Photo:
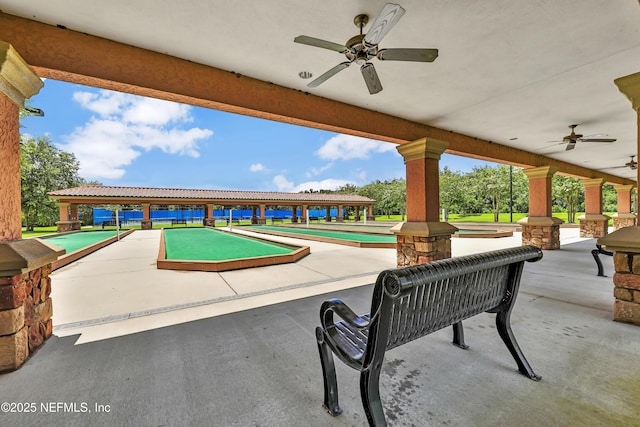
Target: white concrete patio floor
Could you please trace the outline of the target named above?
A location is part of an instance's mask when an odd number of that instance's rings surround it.
[[[207,272],[157,270],[155,263],[159,246],[160,230],[136,231],[135,233],[111,245],[53,273],[54,331],[59,336],[82,334],[78,343],[87,342],[277,303],[373,283],[378,273],[387,268],[396,267],[396,249],[379,249],[357,248],[307,240],[273,236],[267,236],[272,240],[311,247],[311,255],[295,263],[217,273]],[[452,239],[452,252],[455,256],[520,245],[521,239],[520,233],[514,233],[514,237],[493,239],[465,238]],[[564,243],[578,240],[578,229],[563,229],[562,238]],[[235,227],[234,232],[266,237]]]
[[[367,424],[359,397],[358,373],[336,362],[342,415],[332,418],[321,409],[322,380],[314,333],[321,301],[337,296],[358,312],[368,312],[371,295],[370,283],[380,270],[394,265],[394,250],[351,248],[308,241],[313,253],[295,264],[223,273],[161,272],[153,269],[157,248],[155,232],[138,232],[53,274],[54,336],[16,372],[0,375],[0,402],[45,402],[86,403],[91,412],[0,413],[0,426],[362,426]],[[387,352],[381,378],[381,396],[389,424],[393,426],[640,426],[640,327],[610,321],[613,299],[611,277],[599,277],[591,253],[595,240],[577,238],[578,229],[561,229],[562,250],[545,252],[542,261],[526,264],[520,290],[512,316],[513,330],[525,355],[542,381],[535,382],[517,374],[515,363],[495,332],[495,315],[484,314],[465,321],[467,352],[452,346],[450,328]],[[454,255],[520,244],[519,233],[511,239],[452,239]],[[613,275],[612,257],[602,256],[606,275]],[[95,410],[96,404],[110,407],[108,412]]]

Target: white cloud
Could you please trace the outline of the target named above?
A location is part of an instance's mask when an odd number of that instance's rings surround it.
[[[283,175],[278,175],[273,178],[273,184],[277,187],[277,191],[290,192],[298,192],[311,190],[315,191],[324,190],[335,190],[347,184],[356,184],[352,181],[332,178],[319,181],[309,181],[301,183],[297,185],[290,181]]]
[[[316,176],[324,172],[332,167],[333,167],[334,164],[335,163],[331,162],[319,168],[313,168],[309,171],[304,174],[308,177]]]
[[[250,169],[251,172],[256,172],[265,171],[265,167],[261,163],[257,163],[255,164],[251,164],[249,169]]]
[[[321,159],[333,161],[338,160],[363,159],[368,159],[372,153],[379,153],[391,151],[395,151],[396,144],[368,139],[344,134],[338,134],[327,141],[316,153]]]
[[[149,151],[156,148],[170,154],[187,155],[195,158],[199,157],[198,142],[208,138],[213,134],[212,130],[196,128],[182,129],[178,125],[192,121],[190,114],[191,107],[166,101],[103,90],[97,93],[87,92],[75,92],[72,98],[83,107],[97,114],[82,126],[77,128],[67,137],[63,149],[74,153],[80,164],[80,175],[86,178],[94,178],[119,179],[125,174],[125,167],[129,165],[145,151]]]

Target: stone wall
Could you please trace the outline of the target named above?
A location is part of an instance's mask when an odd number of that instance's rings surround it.
[[[640,253],[618,252],[614,253],[614,261],[615,273],[613,278],[615,299],[613,313],[613,320],[623,322],[635,324],[640,326]]]
[[[636,221],[635,217],[620,217],[614,216],[613,221],[614,219],[614,228],[617,229],[624,228],[622,227],[634,226]]]
[[[152,220],[147,220],[143,219],[141,222],[141,230],[151,230],[153,225],[153,224]]]
[[[608,232],[608,219],[596,220],[580,219],[580,237],[585,238],[597,238],[604,237]]]
[[[560,249],[560,229],[559,224],[541,225],[526,225],[522,224],[522,245],[533,245],[545,250],[555,250]]]
[[[451,258],[451,244],[450,235],[428,236],[430,237],[421,236],[397,235],[397,266],[400,267],[419,264],[441,259]]]
[[[51,263],[30,272],[9,277],[0,277],[0,372],[14,370],[20,367],[30,355],[34,353],[52,333],[52,301],[50,297],[51,289],[51,280],[49,276],[51,272]]]
[[[79,230],[81,229],[81,225],[80,221],[58,221],[57,223],[56,221],[57,228],[57,232],[67,232]]]

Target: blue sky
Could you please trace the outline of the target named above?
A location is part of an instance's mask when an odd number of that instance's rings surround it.
[[[74,153],[81,166],[80,175],[89,180],[97,180],[105,185],[178,188],[224,189],[295,192],[304,190],[335,189],[347,183],[361,186],[376,180],[403,178],[405,174],[404,163],[393,144],[164,101],[46,79],[43,89],[31,99],[30,106],[43,109],[45,117],[28,117],[22,120],[22,133],[37,136],[47,135],[61,149]],[[440,165],[464,172],[488,163],[444,154]]]

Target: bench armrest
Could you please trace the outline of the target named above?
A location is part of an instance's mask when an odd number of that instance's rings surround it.
[[[348,306],[338,299],[332,299],[324,302],[321,307],[320,314],[322,327],[326,330],[336,326],[332,315],[335,313],[348,324],[358,329],[366,329],[369,325],[369,320],[355,314]]]

